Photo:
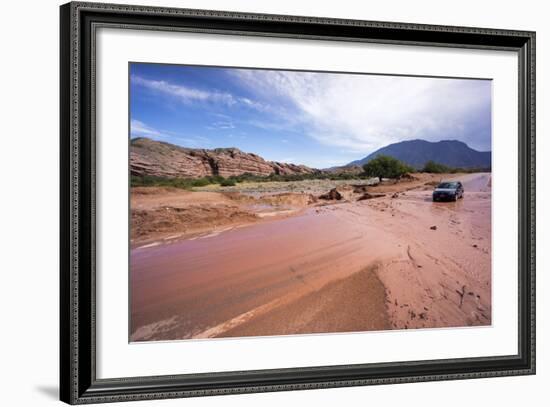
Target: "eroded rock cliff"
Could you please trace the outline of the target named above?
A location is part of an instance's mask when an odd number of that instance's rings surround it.
[[[263,176],[267,176],[274,173],[283,175],[294,174],[304,174],[313,173],[319,170],[302,165],[268,161],[253,153],[246,153],[236,148],[200,149],[186,148],[163,142],[156,141],[146,138],[137,138],[130,141],[130,160],[131,174],[141,176],[146,175],[175,178],[196,178],[219,175],[224,177],[235,176],[247,173]]]

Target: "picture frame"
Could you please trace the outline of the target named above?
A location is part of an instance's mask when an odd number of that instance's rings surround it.
[[[60,399],[66,403],[75,404],[127,401],[244,393],[448,380],[535,374],[535,33],[524,31],[289,16],[107,4],[71,2],[60,7],[60,316]],[[321,40],[348,43],[364,43],[515,52],[518,58],[518,232],[517,240],[518,254],[517,274],[518,278],[518,353],[509,355],[374,363],[366,363],[237,371],[102,378],[97,377],[97,347],[96,222],[98,214],[96,204],[96,161],[101,159],[96,151],[96,96],[95,35],[98,27],[116,27],[124,30],[184,32],[252,37]]]

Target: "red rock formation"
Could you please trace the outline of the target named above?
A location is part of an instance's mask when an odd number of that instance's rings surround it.
[[[142,176],[147,175],[174,178],[198,178],[217,175],[225,177],[240,175],[246,173],[263,176],[267,176],[274,173],[283,175],[294,174],[306,174],[318,171],[307,166],[267,161],[255,154],[243,152],[236,148],[220,148],[211,150],[186,148],[145,138],[137,138],[130,141],[130,166],[132,175]]]

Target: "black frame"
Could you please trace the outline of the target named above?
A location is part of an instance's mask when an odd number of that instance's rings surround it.
[[[74,2],[60,6],[60,183],[60,399],[68,403],[75,404],[303,389],[534,374],[535,370],[535,32],[304,17]],[[108,25],[128,29],[163,30],[329,40],[386,43],[423,46],[434,46],[516,51],[519,57],[519,236],[519,288],[519,350],[517,355],[424,361],[328,366],[234,372],[104,379],[96,379],[95,317],[95,28]]]

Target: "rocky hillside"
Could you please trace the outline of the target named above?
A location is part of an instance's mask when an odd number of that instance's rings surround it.
[[[427,161],[432,161],[452,167],[471,168],[479,167],[482,168],[491,168],[491,151],[481,152],[473,149],[463,142],[455,140],[445,140],[437,142],[431,142],[423,140],[410,140],[388,145],[376,151],[362,159],[349,163],[348,166],[361,166],[369,161],[379,155],[385,155],[393,157],[415,168],[422,168]]]
[[[142,176],[146,175],[173,178],[196,178],[219,175],[225,177],[240,175],[246,173],[266,176],[274,173],[283,175],[294,174],[305,174],[317,172],[318,170],[301,165],[267,161],[255,154],[243,152],[236,148],[221,148],[209,150],[205,149],[190,149],[163,142],[156,141],[146,138],[136,138],[131,140],[130,147],[130,166],[132,175]]]

